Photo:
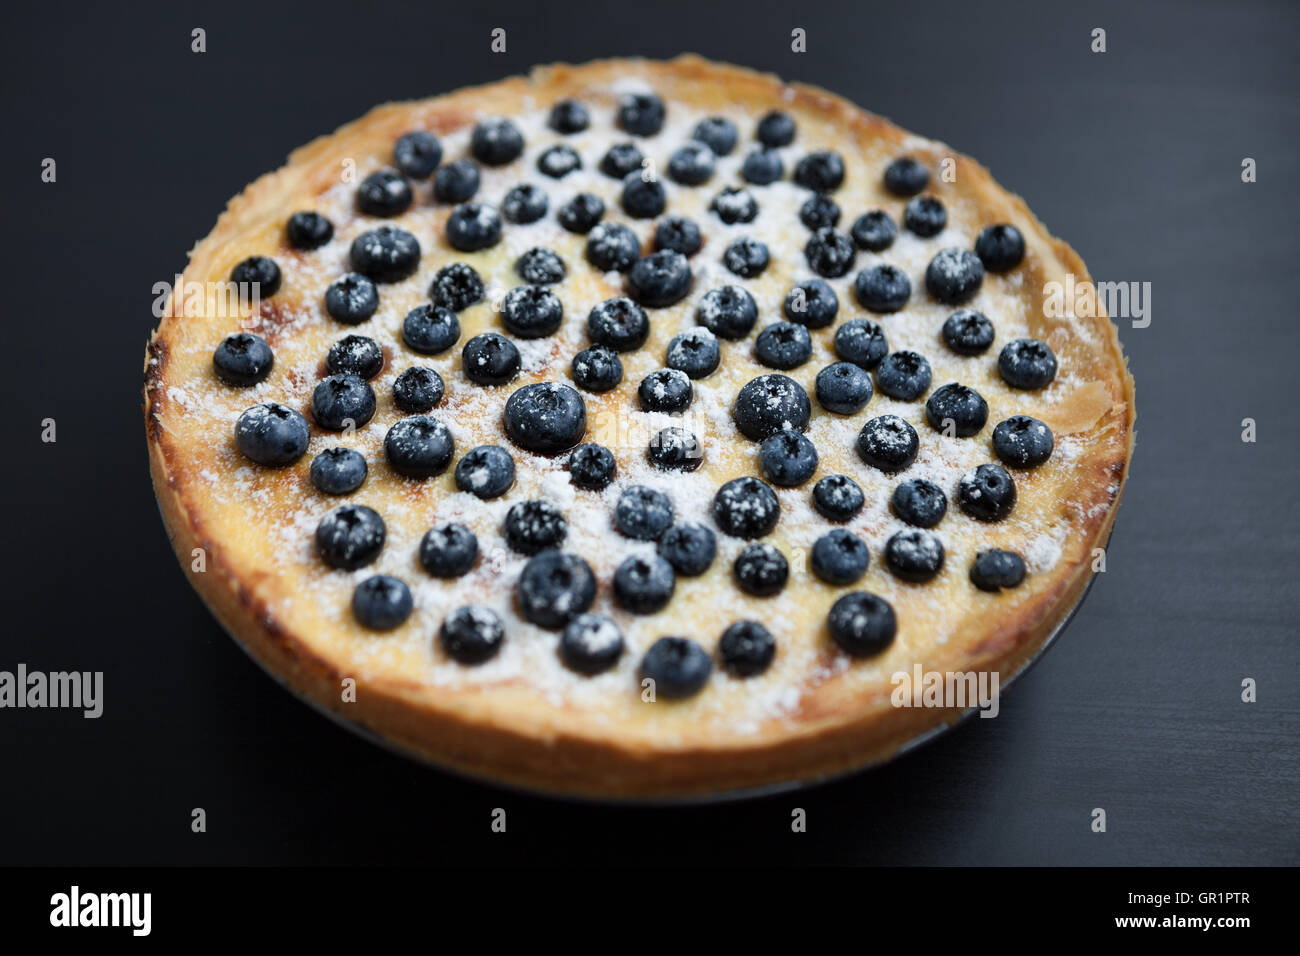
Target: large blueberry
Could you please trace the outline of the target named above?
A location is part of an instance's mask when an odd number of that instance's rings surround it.
[[[462,349],[462,368],[467,378],[474,384],[492,386],[508,383],[519,373],[522,359],[517,347],[509,339],[495,332],[485,332],[471,338]]]
[[[823,368],[818,374],[815,381],[815,392],[819,404],[828,411],[838,414],[853,415],[866,406],[873,394],[873,388],[870,374],[861,367],[851,362],[841,361]]]
[[[585,404],[579,392],[571,386],[559,383],[543,382],[524,386],[512,393],[506,403],[504,413],[504,425],[507,436],[519,447],[540,454],[553,454],[568,450],[580,442],[586,429],[587,420]]]
[[[811,403],[807,394],[797,382],[787,376],[777,373],[770,373],[753,378],[739,390],[732,409],[733,420],[741,433],[751,440],[760,441],[781,429],[806,430],[811,412]]]
[[[393,471],[406,477],[423,479],[443,474],[454,456],[454,441],[450,432],[444,424],[429,416],[420,415],[401,419],[390,428],[386,435],[384,444],[387,460]]]
[[[323,561],[332,568],[343,570],[355,570],[373,562],[382,551],[386,538],[386,525],[376,511],[364,505],[347,504],[339,507],[325,515],[319,523],[315,533],[316,550]]]
[[[596,594],[596,580],[589,566],[580,556],[557,550],[545,550],[532,557],[525,565],[516,587],[516,598],[521,615],[530,622],[546,629],[561,629],[590,608]]]
[[[663,308],[678,302],[690,292],[692,287],[692,272],[684,254],[670,250],[660,250],[640,259],[627,271],[627,283],[630,294],[639,303],[654,308]]]
[[[251,461],[265,466],[280,467],[294,463],[304,454],[308,446],[310,434],[309,426],[301,414],[279,403],[268,402],[250,407],[240,415],[234,427],[235,443],[240,452]]]
[[[371,385],[360,377],[350,372],[327,376],[314,389],[311,401],[311,408],[314,420],[322,428],[334,431],[360,428],[370,421],[376,411],[376,399]]]
[[[780,518],[780,505],[775,493],[767,484],[749,475],[726,482],[715,495],[712,506],[712,515],[716,524],[723,532],[732,536],[747,539],[763,537],[774,529]]]

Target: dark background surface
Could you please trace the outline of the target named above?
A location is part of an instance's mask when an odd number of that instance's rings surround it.
[[[729,7],[691,3],[540,4],[488,13],[462,2],[391,7],[316,2],[292,13],[261,2],[149,13],[137,5],[92,11],[50,3],[14,6],[3,38],[5,341],[5,607],[0,668],[104,670],[105,716],[91,721],[67,711],[0,711],[0,863],[701,862],[1228,864],[1299,863],[1298,553],[1296,355],[1298,7],[1288,3],[1038,5],[750,3]],[[672,811],[567,804],[472,785],[387,754],[331,724],[281,690],[224,635],[189,586],[168,547],[148,480],[138,388],[155,281],[169,280],[230,197],[297,146],[385,100],[424,96],[522,71],[538,62],[688,50],[818,84],[977,157],[1083,255],[1096,279],[1152,283],[1151,327],[1120,329],[1138,385],[1138,447],[1105,573],[1062,640],[1004,701],[999,720],[978,720],[885,768],[791,796]],[[509,53],[489,53],[489,30],[506,27]],[[190,833],[190,808],[207,809],[208,833]],[[190,29],[207,29],[208,53],[190,53]],[[808,53],[789,51],[791,28],[808,30]],[[507,808],[509,833],[490,833],[490,812]],[[40,160],[57,159],[58,183],[40,183]],[[790,833],[790,810],[807,809],[808,833]],[[1108,53],[1090,53],[1090,31],[1107,29]],[[1242,678],[1258,681],[1258,704],[1240,702]],[[1258,183],[1240,182],[1242,158],[1258,160]],[[57,444],[39,442],[44,417],[58,420]],[[1108,833],[1090,832],[1092,808],[1107,810]],[[1258,421],[1258,442],[1240,441],[1242,418]]]

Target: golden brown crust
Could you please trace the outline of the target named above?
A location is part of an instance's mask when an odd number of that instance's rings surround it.
[[[678,796],[732,790],[827,776],[884,759],[918,734],[959,717],[959,710],[890,707],[888,683],[865,686],[834,673],[804,693],[796,709],[744,736],[710,733],[683,740],[681,725],[600,726],[512,685],[430,688],[417,680],[359,679],[355,703],[342,701],[341,680],[357,672],[301,623],[288,623],[280,610],[298,582],[254,562],[233,527],[229,510],[217,507],[187,432],[186,405],[168,393],[178,382],[173,361],[195,319],[167,316],[151,340],[145,364],[145,411],[151,471],[165,523],[183,567],[191,567],[193,549],[204,549],[206,569],[190,578],[219,620],[265,668],[303,696],[342,719],[369,729],[400,749],[466,773],[546,791],[618,797]],[[932,163],[949,156],[956,163],[955,201],[969,203],[977,220],[1011,222],[1023,232],[1028,246],[1022,291],[1031,332],[1049,343],[1082,383],[1057,410],[1087,446],[1057,489],[1060,522],[1069,531],[1059,543],[1061,557],[1015,603],[981,615],[943,643],[915,653],[928,670],[1018,672],[1080,598],[1090,579],[1093,549],[1103,545],[1112,527],[1131,455],[1134,419],[1133,385],[1112,323],[1104,315],[1049,318],[1041,304],[1045,283],[1071,273],[1079,283],[1089,280],[1085,265],[1068,245],[1051,237],[1019,198],[1004,192],[979,164],[936,143],[919,140],[830,93],[737,68],[684,57],[665,63],[616,60],[538,68],[530,79],[516,78],[418,103],[389,104],[294,152],[287,166],[256,181],[230,203],[211,234],[194,248],[184,278],[197,281],[226,278],[234,264],[251,252],[278,248],[284,220],[309,197],[321,196],[336,184],[340,162],[383,152],[399,134],[420,125],[442,134],[461,129],[482,113],[514,114],[527,98],[542,105],[566,95],[613,87],[633,68],[673,102],[689,102],[706,110],[725,103],[753,104],[754,115],[773,105],[841,127],[846,148],[905,150]],[[263,307],[264,333],[271,341],[289,317]],[[320,624],[297,610],[289,618]]]

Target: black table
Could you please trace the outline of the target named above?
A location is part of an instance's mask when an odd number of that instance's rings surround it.
[[[263,4],[211,4],[206,12],[23,5],[10,10],[0,65],[6,114],[4,263],[6,612],[0,668],[104,670],[105,714],[95,721],[64,711],[0,711],[1,818],[6,821],[0,863],[795,861],[854,863],[1260,864],[1298,862],[1298,512],[1294,503],[1300,429],[1296,405],[1297,121],[1299,8],[1291,4],[1107,3],[1050,11],[1032,2],[989,13],[983,4],[770,4],[751,0],[697,25],[698,3],[610,4],[590,23],[591,4],[538,3],[488,15],[472,4],[412,4],[402,13],[332,2],[292,16]],[[155,282],[169,280],[229,197],[297,146],[388,99],[422,96],[520,71],[534,63],[618,54],[672,55],[685,49],[811,81],[977,157],[1085,257],[1096,279],[1151,283],[1151,325],[1120,330],[1138,384],[1138,452],[1104,573],[1062,640],[1004,701],[999,720],[978,720],[885,768],[793,795],[674,812],[567,804],[473,785],[394,757],[334,726],[279,689],[226,638],[190,588],[168,548],[148,480],[137,392]],[[489,52],[490,30],[507,28],[507,53]],[[492,808],[508,809],[508,833],[490,832]],[[790,833],[791,808],[807,809],[807,833]],[[207,834],[190,832],[192,807],[207,810]],[[792,28],[807,30],[807,53],[790,52]],[[57,182],[40,182],[42,158],[57,159]],[[57,443],[39,441],[42,419],[57,420]],[[206,29],[207,53],[191,53],[192,28]],[[1242,158],[1257,160],[1258,182],[1242,183]],[[1241,702],[1242,679],[1257,681],[1258,703]],[[1090,51],[1094,27],[1107,30],[1107,52]],[[1107,810],[1107,833],[1090,830],[1095,807]],[[1242,419],[1257,422],[1258,441],[1241,441]]]

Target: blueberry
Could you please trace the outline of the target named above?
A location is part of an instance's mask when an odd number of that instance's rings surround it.
[[[624,271],[640,258],[640,242],[635,233],[627,226],[619,223],[600,223],[592,228],[585,247],[586,257],[591,264],[602,271]]]
[[[688,257],[693,255],[701,249],[703,240],[699,226],[692,220],[679,216],[669,216],[660,221],[656,227],[654,235],[654,247],[657,251],[668,250],[674,251]]]
[[[243,260],[234,267],[230,275],[230,281],[238,286],[251,286],[260,298],[268,298],[274,295],[280,288],[282,281],[281,270],[272,258],[261,256],[253,256]]]
[[[819,404],[828,411],[838,414],[853,415],[866,406],[873,394],[871,375],[857,364],[841,361],[823,368],[818,374],[815,381],[815,392]]]
[[[432,134],[426,131],[412,131],[401,136],[396,142],[394,150],[394,163],[404,175],[417,180],[424,180],[429,178],[441,163],[443,152],[440,141]]]
[[[838,314],[839,306],[838,298],[829,284],[819,278],[799,283],[792,287],[784,300],[783,311],[787,318],[812,329],[823,328],[833,323]]]
[[[1054,437],[1049,427],[1040,420],[1028,416],[1018,415],[1009,418],[998,424],[993,430],[992,439],[993,448],[998,458],[1008,466],[1016,468],[1034,468],[1046,462],[1054,451]]]
[[[640,170],[644,161],[643,155],[636,145],[630,142],[612,145],[602,158],[600,164],[600,171],[611,178],[622,180],[633,172]]]
[[[326,244],[333,238],[334,230],[332,222],[322,214],[312,211],[299,211],[290,216],[286,226],[286,237],[292,247],[301,251],[308,251],[316,249]]]
[[[844,163],[838,154],[830,151],[817,151],[802,158],[795,167],[794,181],[799,185],[817,192],[832,192],[839,188],[843,182],[845,173]]]
[[[368,278],[358,273],[347,273],[331,283],[326,290],[325,303],[327,313],[337,321],[350,325],[356,325],[369,319],[377,309],[379,302],[378,294],[374,283]]]
[[[469,572],[477,562],[479,551],[477,538],[470,529],[460,523],[446,523],[427,530],[421,541],[418,554],[420,564],[429,575],[439,578],[450,579],[459,577]]]
[[[768,247],[763,243],[751,237],[743,237],[735,240],[728,246],[723,255],[723,263],[729,271],[743,278],[753,278],[759,276],[768,266],[770,259]]]
[[[643,411],[673,414],[681,412],[690,406],[693,398],[693,389],[689,377],[684,373],[675,369],[663,368],[652,372],[643,379],[638,388],[638,402]]]
[[[819,275],[828,278],[837,278],[846,274],[852,267],[856,258],[856,248],[849,236],[828,226],[816,230],[805,245],[805,256],[810,268]]]
[[[630,217],[643,219],[652,218],[661,214],[666,206],[666,193],[662,184],[657,180],[644,178],[640,172],[633,172],[624,179],[619,204]]]
[[[757,185],[767,185],[780,180],[784,172],[784,166],[780,155],[776,150],[760,148],[750,151],[744,158],[741,172],[745,181]]]
[[[384,367],[384,354],[382,348],[374,339],[359,335],[348,335],[332,344],[327,354],[326,364],[329,371],[334,374],[352,373],[364,379],[373,379]]]
[[[898,518],[911,526],[928,529],[937,526],[946,514],[947,508],[947,497],[939,486],[925,479],[918,478],[902,482],[895,489],[891,497],[891,505],[893,512]]]
[[[837,474],[824,477],[813,486],[812,499],[814,508],[820,515],[830,521],[841,522],[847,521],[861,511],[865,502],[863,491],[857,482],[845,475]]]
[[[673,426],[661,429],[651,440],[647,449],[647,458],[654,467],[665,470],[692,471],[698,468],[703,462],[703,448],[697,437],[691,431]]]
[[[801,223],[810,230],[832,227],[838,224],[841,217],[841,210],[837,203],[827,195],[820,193],[814,193],[800,207],[799,215]]]
[[[521,366],[521,357],[517,347],[509,339],[495,332],[485,332],[471,338],[462,349],[462,367],[467,378],[475,384],[489,386],[506,384],[518,374]]]
[[[425,304],[414,308],[405,317],[402,328],[402,339],[406,346],[419,353],[429,355],[441,353],[452,347],[460,336],[460,325],[455,313],[444,307]]]
[[[733,419],[741,433],[753,441],[760,441],[782,429],[806,430],[811,412],[811,403],[805,390],[793,379],[778,373],[769,373],[754,378],[740,389],[732,408]]]
[[[567,522],[559,510],[550,502],[538,499],[524,501],[511,506],[507,513],[503,527],[503,536],[507,544],[512,550],[525,555],[532,555],[546,549],[560,547],[567,536]]]
[[[1025,563],[1019,554],[1001,549],[989,549],[978,553],[970,569],[969,576],[972,583],[982,591],[996,592],[1004,588],[1016,588],[1024,579],[1026,572]]]
[[[654,93],[631,93],[623,96],[620,100],[616,118],[619,128],[630,134],[640,136],[651,136],[657,134],[663,126],[665,115],[665,107],[663,101]]]
[[[213,369],[217,377],[226,384],[238,387],[248,387],[262,382],[270,373],[274,360],[272,349],[262,338],[247,332],[228,335],[216,348],[213,355]]]
[[[929,182],[929,173],[925,166],[913,158],[905,156],[893,161],[885,170],[883,180],[885,189],[895,196],[904,197],[914,196],[926,188]]]
[[[586,234],[602,219],[606,207],[600,198],[590,193],[578,193],[557,211],[557,220],[566,231],[577,234]]]
[[[709,291],[701,298],[696,311],[696,321],[718,337],[731,340],[743,339],[753,329],[758,317],[757,304],[749,292],[742,287],[734,285],[727,285]]]
[[[775,640],[769,631],[759,623],[752,621],[739,621],[729,626],[724,632],[720,640],[718,650],[724,669],[734,677],[744,678],[762,674],[770,665],[776,653]]]
[[[346,495],[358,489],[364,482],[367,476],[368,469],[365,457],[355,450],[339,447],[325,449],[314,457],[310,467],[310,478],[315,488],[325,494],[334,495]]]
[[[614,351],[604,346],[596,345],[579,351],[572,359],[570,373],[575,383],[583,390],[594,393],[603,393],[611,390],[621,383],[624,372],[622,362]]]
[[[586,429],[587,419],[585,404],[579,392],[567,384],[548,382],[542,382],[524,386],[514,391],[507,400],[504,411],[504,425],[507,436],[518,446],[534,453],[549,455],[569,450],[580,442]]]
[[[903,226],[921,238],[930,238],[939,234],[946,227],[947,221],[946,209],[938,199],[930,196],[916,196],[905,205],[903,216]]]
[[[855,280],[854,289],[858,301],[864,308],[877,313],[892,313],[901,310],[906,304],[911,294],[911,283],[907,276],[898,267],[888,264],[879,264],[859,272]]]
[[[537,169],[548,177],[559,179],[572,172],[582,168],[582,161],[577,152],[567,145],[557,144],[544,151],[537,160]]]
[[[354,616],[361,625],[373,630],[382,631],[392,630],[401,625],[410,615],[414,603],[408,586],[398,578],[387,575],[375,575],[359,583],[354,591],[351,606]]]
[[[455,482],[459,490],[471,493],[481,500],[490,500],[505,494],[515,481],[515,467],[512,457],[506,449],[497,445],[483,445],[471,449],[457,463],[454,473]]]
[[[526,285],[513,288],[505,294],[502,305],[502,323],[509,332],[522,339],[535,339],[552,335],[560,328],[563,318],[563,307],[559,298],[544,285]]]
[[[975,243],[975,251],[986,270],[996,273],[1005,273],[1019,265],[1025,255],[1025,243],[1022,235],[1016,227],[1008,224],[994,224],[982,230]]]
[[[522,154],[524,147],[524,142],[522,134],[516,125],[508,119],[494,117],[482,120],[476,124],[471,136],[471,151],[476,159],[485,165],[496,167],[506,165],[512,162]]]
[[[627,283],[629,292],[636,301],[648,307],[661,308],[675,304],[691,292],[693,279],[690,267],[684,254],[670,250],[661,250],[639,259],[627,272]]]
[[[938,301],[951,305],[959,305],[968,301],[978,293],[984,277],[984,269],[978,257],[968,250],[952,248],[943,250],[932,259],[927,268],[925,279],[927,291]]]
[[[716,336],[706,328],[699,326],[678,334],[669,343],[666,354],[666,367],[680,370],[693,379],[703,378],[713,373],[720,365],[720,349]]]
[[[496,655],[504,642],[504,624],[496,612],[486,606],[470,605],[456,609],[444,620],[440,630],[440,643],[445,653],[460,664],[473,665],[483,663]]]
[[[784,487],[791,487],[801,485],[811,478],[818,466],[818,454],[811,440],[798,431],[784,430],[772,434],[762,441],[759,451],[759,464],[764,477],[773,484]]]
[[[587,318],[588,334],[593,343],[619,352],[636,350],[644,344],[650,332],[650,324],[645,312],[638,304],[625,296],[605,300],[593,307]]]
[[[700,121],[695,127],[691,138],[704,143],[718,156],[727,156],[734,150],[738,137],[735,125],[728,119],[718,116],[713,116]]]
[[[756,138],[765,145],[771,147],[780,147],[789,145],[794,139],[796,130],[795,122],[788,113],[778,110],[773,110],[766,113],[759,121],[756,128]]]
[[[568,458],[568,468],[572,483],[578,487],[586,490],[601,491],[610,484],[615,474],[616,466],[614,455],[608,448],[594,443],[586,443],[575,448]]]
[[[928,361],[919,353],[909,350],[901,350],[888,354],[875,368],[876,385],[883,394],[900,401],[914,401],[929,389],[933,377]]]
[[[1023,338],[1014,340],[1003,347],[998,360],[998,370],[1004,382],[1013,388],[1026,389],[1036,389],[1043,388],[1054,380],[1058,366],[1054,353],[1045,343],[1034,339]]]
[[[428,294],[433,304],[448,309],[453,312],[460,312],[483,299],[485,292],[484,282],[477,271],[471,266],[465,263],[453,263],[440,269],[431,283]]]
[[[550,249],[534,247],[523,254],[515,263],[515,271],[525,282],[534,285],[549,285],[561,282],[566,274],[566,267],[560,256]]]
[[[559,652],[564,665],[579,674],[594,675],[610,669],[615,665],[624,652],[624,639],[618,627],[608,616],[588,613],[578,616],[566,626],[559,643]]]
[[[870,320],[858,318],[850,320],[837,329],[833,341],[835,352],[840,359],[851,362],[866,370],[873,370],[888,353],[888,344],[882,328],[879,324]]]
[[[716,556],[717,547],[715,534],[703,524],[689,523],[674,526],[664,533],[657,545],[658,554],[672,565],[678,575],[697,576],[703,574],[712,564]]]
[[[985,425],[988,415],[988,404],[977,391],[967,386],[951,383],[934,391],[926,402],[926,417],[931,427],[940,432],[964,438],[977,434]]]
[[[376,511],[364,505],[348,504],[339,507],[325,515],[318,524],[315,534],[316,550],[322,561],[332,568],[342,570],[356,570],[373,562],[383,549],[386,538],[386,527],[384,521]]]
[[[758,214],[758,205],[753,195],[747,188],[729,187],[721,191],[711,202],[709,207],[725,224],[745,223],[752,222]]]
[[[893,415],[883,415],[868,421],[863,427],[856,441],[856,450],[865,463],[887,473],[894,473],[906,469],[914,462],[919,450],[919,438],[914,428],[903,419]]]
[[[707,145],[699,142],[688,142],[673,153],[670,159],[668,168],[669,176],[676,182],[691,186],[697,186],[707,181],[713,174],[715,166],[714,154]]]
[[[388,430],[384,444],[386,457],[391,469],[398,474],[406,477],[424,479],[442,474],[449,465],[454,455],[454,441],[450,432],[442,423],[432,417],[421,415],[401,419]]]
[[[248,408],[239,416],[234,429],[236,446],[243,455],[255,463],[267,466],[278,467],[294,463],[305,453],[309,440],[309,426],[301,414],[279,403],[269,402]]]
[[[314,420],[322,428],[333,431],[361,428],[370,421],[376,409],[376,399],[371,385],[360,377],[350,372],[327,376],[314,388],[311,403],[311,409]]]
[[[358,187],[356,195],[357,206],[360,211],[371,216],[389,217],[398,215],[410,208],[413,198],[411,187],[404,177],[393,169],[382,169],[367,176]]]
[[[865,572],[869,562],[868,546],[860,538],[846,530],[837,528],[821,536],[814,544],[811,555],[811,565],[814,572],[822,581],[835,586],[848,585],[860,579]]]
[[[899,579],[914,583],[921,583],[931,580],[942,570],[945,554],[943,546],[939,538],[931,532],[918,529],[905,529],[894,534],[887,541],[885,547],[885,559],[890,571]]]
[[[715,495],[712,505],[712,516],[719,529],[731,536],[746,539],[762,537],[770,533],[779,521],[780,505],[775,493],[770,487],[758,479],[750,476],[743,476],[725,483]]]
[[[434,197],[439,203],[458,204],[470,200],[478,191],[480,184],[480,173],[474,163],[467,159],[461,159],[444,166],[437,170],[434,177]]]
[[[755,341],[755,355],[759,362],[765,366],[782,370],[794,369],[811,359],[812,349],[811,338],[807,328],[794,322],[778,321],[768,325],[760,332]]]
[[[548,198],[544,190],[532,184],[524,183],[511,188],[504,196],[501,205],[501,215],[509,222],[517,224],[528,224],[538,221],[546,215],[549,207]]]
[[[660,637],[649,649],[644,656],[640,666],[640,679],[653,681],[654,693],[667,699],[685,699],[699,692],[706,685],[712,669],[711,657],[695,642],[685,637]]]
[[[897,627],[896,617],[892,607],[887,601],[870,592],[855,592],[839,598],[828,613],[828,630],[836,645],[847,654],[861,658],[876,656],[888,648],[895,638]]]
[[[959,355],[970,356],[982,354],[992,345],[995,334],[994,328],[990,320],[982,313],[972,309],[961,309],[951,314],[942,326],[942,336],[947,347]]]
[[[548,126],[553,130],[562,134],[572,134],[586,130],[590,124],[590,115],[586,107],[579,101],[570,98],[566,98],[556,102],[551,109],[548,120]]]
[[[615,600],[621,608],[635,614],[654,614],[669,603],[675,590],[675,574],[671,565],[665,560],[655,555],[629,557],[620,564],[614,573],[613,584]]]
[[[390,225],[384,225],[359,235],[350,246],[349,257],[352,269],[374,282],[391,283],[403,280],[414,274],[419,264],[421,248],[417,239],[409,232]]]
[[[999,464],[984,464],[963,474],[958,483],[957,500],[962,510],[969,516],[981,521],[994,522],[1006,518],[1013,510],[1017,497],[1016,487],[1011,475]]]
[[[859,248],[867,251],[878,252],[886,250],[893,244],[897,234],[896,227],[891,217],[882,210],[874,210],[863,214],[856,219],[851,228],[850,235]]]
[[[516,587],[516,595],[519,611],[525,619],[540,627],[553,630],[563,628],[590,608],[596,594],[596,580],[589,566],[580,556],[557,550],[545,550],[532,557],[524,566]]]
[[[492,206],[480,203],[468,202],[456,207],[446,221],[445,232],[448,243],[455,249],[466,252],[483,250],[495,245],[500,239],[502,228],[501,216]]]
[[[622,490],[614,510],[614,524],[623,535],[636,540],[656,540],[673,524],[674,512],[672,503],[668,496],[662,492],[643,485],[634,485]]]
[[[761,597],[773,596],[783,590],[789,578],[789,565],[783,554],[772,545],[764,542],[755,542],[748,545],[740,552],[733,565],[733,570],[738,587],[748,594]]]

